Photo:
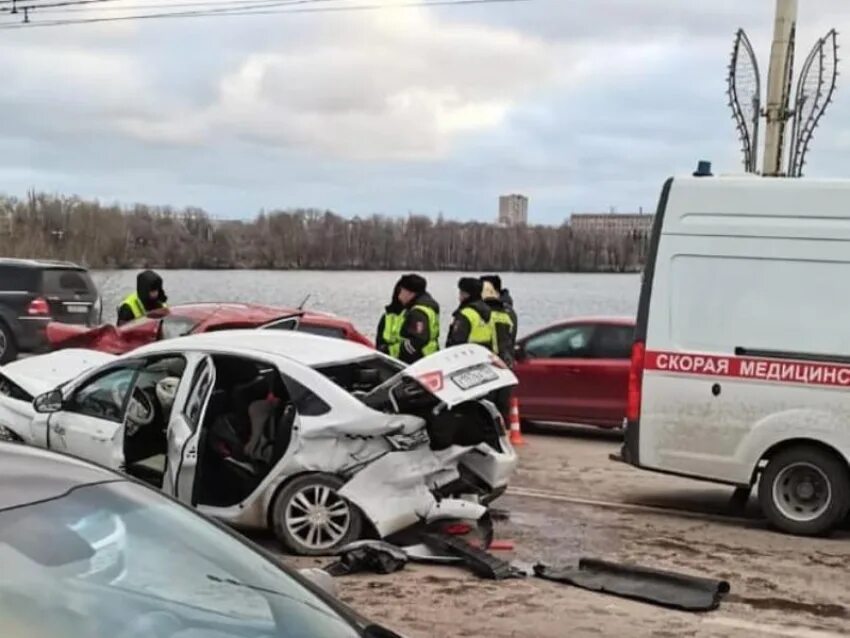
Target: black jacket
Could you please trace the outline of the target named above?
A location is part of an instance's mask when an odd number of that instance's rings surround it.
[[[449,347],[456,345],[468,343],[472,327],[468,319],[461,312],[465,307],[470,307],[477,311],[484,321],[487,322],[491,319],[491,310],[489,306],[480,299],[469,299],[459,305],[453,314],[453,318],[446,341],[446,346]]]
[[[510,307],[505,304],[501,299],[487,299],[485,302],[492,312],[503,312],[509,316],[514,324],[509,328],[505,323],[496,323],[494,327],[496,334],[497,351],[496,354],[507,364],[512,367],[514,363],[515,335],[515,314]]]
[[[419,305],[426,306],[434,310],[437,315],[438,323],[440,308],[438,304],[427,291],[417,296],[412,302],[407,305],[407,311],[401,331],[402,343],[400,358],[405,363],[413,363],[424,357],[423,350],[430,341],[439,339],[439,334],[431,334],[430,324],[428,314],[414,307]]]
[[[503,289],[501,292],[501,301],[505,310],[511,318],[513,322],[513,332],[511,336],[513,343],[516,343],[518,328],[518,322],[517,315],[514,309],[514,303],[512,298],[508,289]]]
[[[151,270],[141,271],[137,276],[136,292],[142,304],[147,312],[163,307],[167,301],[167,297],[164,290],[162,278],[155,272]],[[117,321],[118,325],[131,321],[136,318],[133,311],[128,304],[122,303],[118,310],[118,316]],[[160,295],[155,299],[150,299],[150,292],[153,290],[158,290]]]

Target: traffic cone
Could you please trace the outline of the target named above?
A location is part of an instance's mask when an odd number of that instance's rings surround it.
[[[513,446],[521,446],[525,444],[525,442],[522,436],[520,421],[519,402],[516,397],[512,397],[510,404],[509,422],[510,430],[510,441]]]

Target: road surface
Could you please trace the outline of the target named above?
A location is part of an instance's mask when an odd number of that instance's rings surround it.
[[[521,451],[521,467],[509,493],[497,505],[510,511],[510,520],[496,523],[497,537],[516,541],[516,552],[498,555],[527,563],[574,564],[580,556],[591,556],[729,580],[732,591],[718,611],[701,614],[676,612],[533,578],[501,582],[481,580],[459,568],[412,565],[393,575],[359,575],[339,579],[341,597],[360,611],[411,638],[479,637],[500,638],[553,638],[590,636],[723,637],[783,636],[805,638],[834,638],[850,635],[850,532],[827,539],[796,538],[769,531],[760,519],[754,502],[733,517],[728,502],[732,489],[649,473],[609,461],[608,455],[620,448],[616,438],[575,431],[526,435],[528,443]],[[329,559],[284,559],[299,566],[325,565]]]

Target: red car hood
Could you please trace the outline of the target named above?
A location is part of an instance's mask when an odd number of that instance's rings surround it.
[[[49,322],[46,328],[46,337],[48,342],[54,349],[77,348],[90,349],[112,354],[123,354],[139,346],[154,342],[157,338],[158,320],[151,320],[139,326],[129,334],[124,333],[115,326],[110,324],[105,324],[94,328],[57,322]]]

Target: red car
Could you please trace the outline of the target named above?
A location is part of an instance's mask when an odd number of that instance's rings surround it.
[[[206,332],[230,329],[274,329],[297,330],[319,335],[344,339],[374,347],[373,343],[356,329],[350,321],[325,313],[253,304],[212,302],[178,305],[151,312],[147,316],[117,327],[108,323],[94,328],[55,322],[48,323],[46,330],[47,340],[52,348],[86,348],[114,354],[122,354],[139,347],[159,340]]]
[[[607,428],[621,428],[625,418],[630,357],[635,323],[634,319],[598,317],[573,319],[547,327],[519,340],[517,346],[517,360],[515,372],[520,381],[517,391],[522,418],[531,421],[591,425]]]

